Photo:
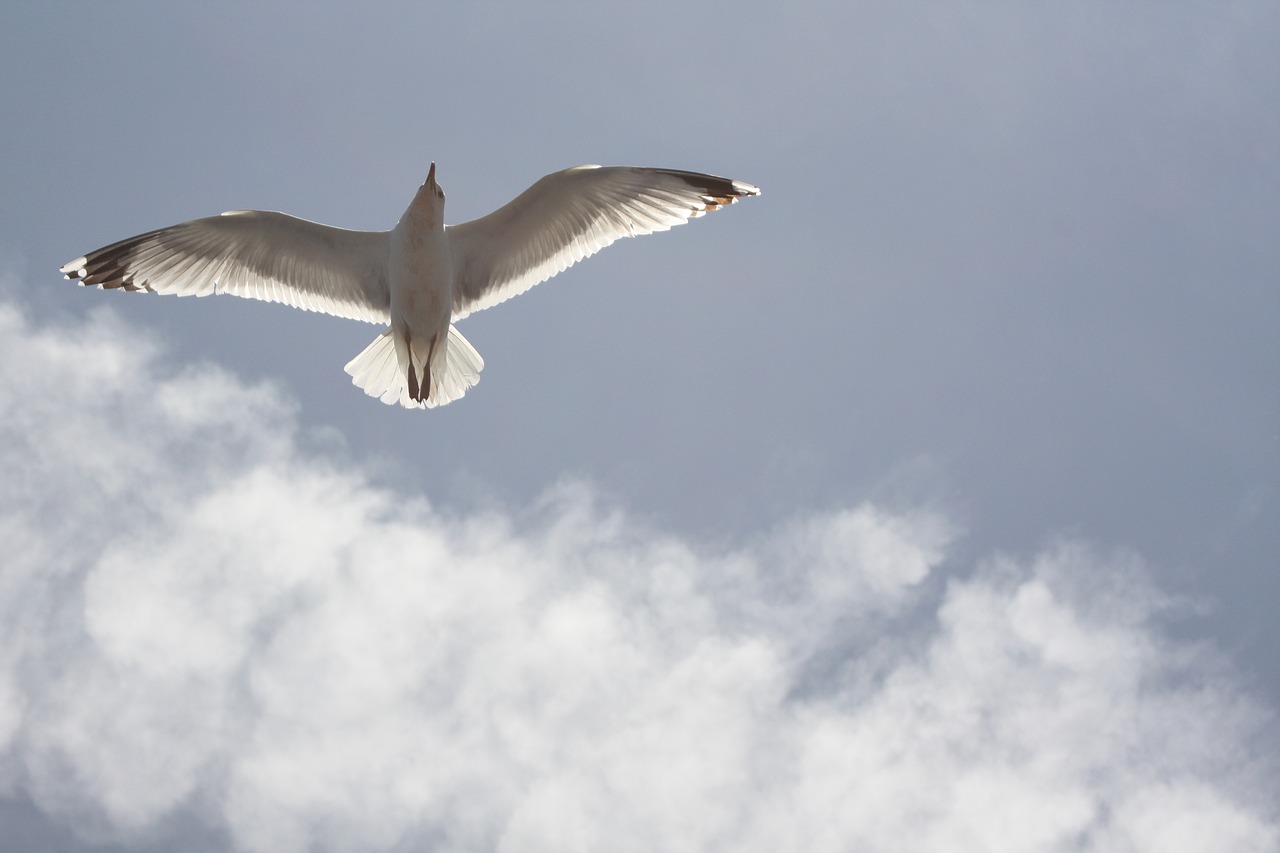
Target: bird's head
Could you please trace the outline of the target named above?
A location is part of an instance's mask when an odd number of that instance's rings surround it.
[[[409,210],[415,217],[435,227],[442,227],[444,220],[445,193],[435,180],[436,164],[432,162],[426,179],[417,192]]]

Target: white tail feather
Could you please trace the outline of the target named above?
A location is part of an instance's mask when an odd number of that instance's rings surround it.
[[[407,349],[403,357],[397,351],[390,327],[385,330],[344,368],[353,378],[353,383],[369,394],[388,404],[398,404],[407,408],[435,407],[444,405],[463,396],[477,381],[485,363],[473,346],[451,325],[448,331],[446,345],[432,362],[430,392],[424,403],[415,400],[409,395]]]

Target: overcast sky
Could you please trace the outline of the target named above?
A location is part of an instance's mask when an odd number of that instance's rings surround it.
[[[0,16],[0,669],[0,851],[660,850],[1277,850],[1280,845],[1280,297],[1280,8],[1272,4],[647,4],[621,13],[584,5],[350,6],[11,3]],[[237,208],[275,209],[346,228],[393,226],[434,159],[453,223],[488,213],[547,172],[582,163],[654,165],[711,172],[760,185],[764,194],[665,234],[625,242],[459,327],[487,361],[481,383],[445,409],[403,412],[366,397],[341,370],[378,329],[249,300],[168,298],[81,290],[56,272],[71,257],[141,231]]]

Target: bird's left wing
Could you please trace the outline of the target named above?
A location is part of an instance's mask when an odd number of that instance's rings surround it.
[[[519,294],[625,236],[636,236],[665,230],[750,195],[759,195],[759,189],[751,184],[705,174],[656,168],[581,166],[547,175],[505,206],[484,217],[447,228],[455,275],[453,321]]]
[[[84,285],[187,296],[226,293],[379,324],[389,323],[388,232],[365,232],[330,227],[276,212],[236,211],[175,225],[122,240],[69,262],[60,269],[67,277]]]

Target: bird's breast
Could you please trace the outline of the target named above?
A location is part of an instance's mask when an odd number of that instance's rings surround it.
[[[427,233],[407,234],[392,240],[392,249],[390,286],[393,318],[398,315],[413,330],[426,334],[446,323],[451,314],[453,270],[448,242],[442,229],[433,229]]]

